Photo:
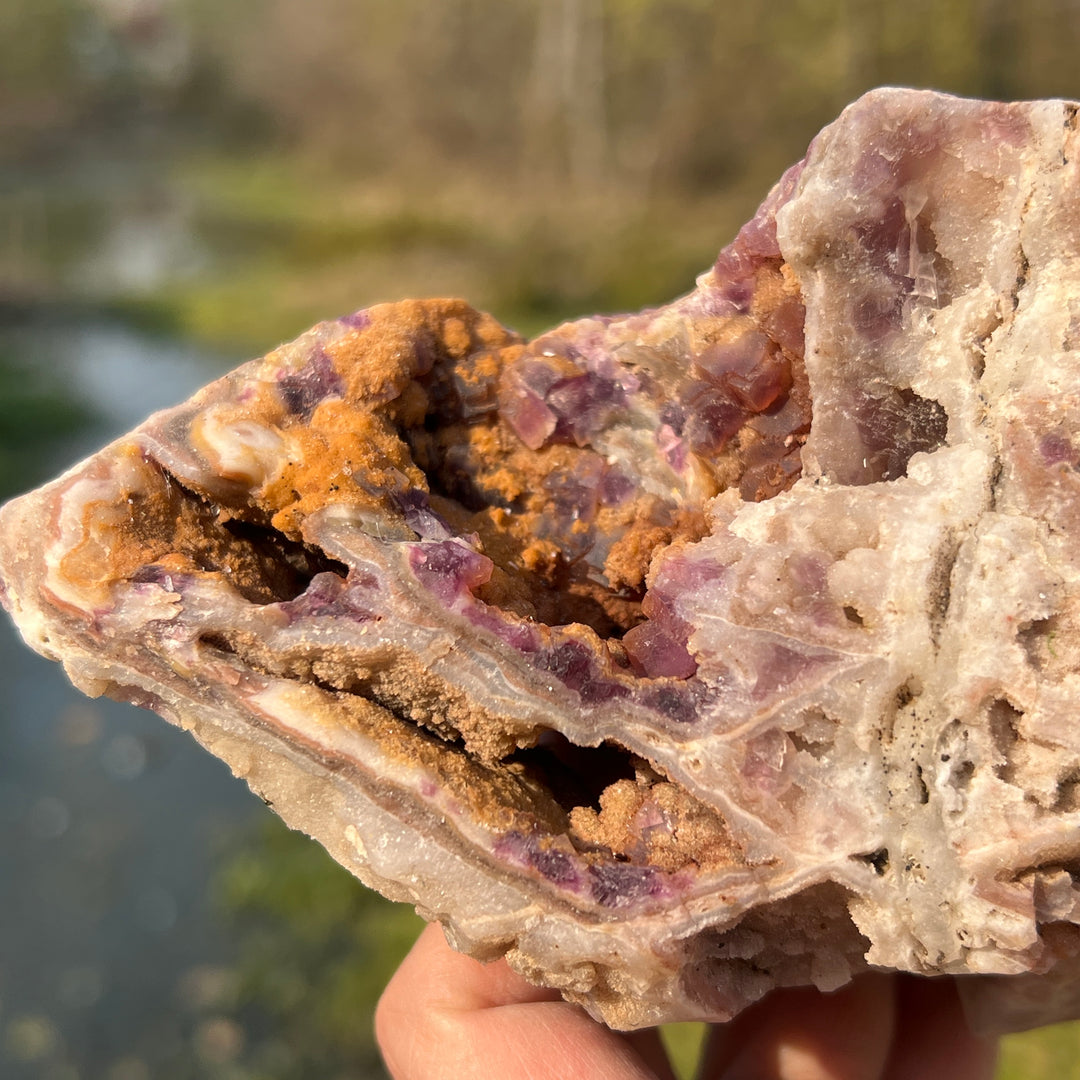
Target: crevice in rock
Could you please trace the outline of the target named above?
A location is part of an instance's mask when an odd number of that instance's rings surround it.
[[[788,731],[787,736],[796,750],[807,754],[819,761],[827,757],[834,745],[836,735],[841,726],[840,722],[819,708],[805,710],[800,716],[801,725]]]
[[[1056,794],[1051,808],[1054,813],[1072,813],[1080,811],[1080,769],[1074,769],[1067,773],[1058,783]]]
[[[998,491],[1004,475],[1004,466],[1001,458],[995,457],[991,469],[991,473],[989,479],[989,497],[987,501],[987,510],[991,512],[995,511],[998,495]]]
[[[646,501],[636,522],[604,504],[605,492],[613,485],[608,467],[593,451],[564,446],[531,452],[488,416],[471,422],[404,431],[415,461],[427,476],[431,507],[457,536],[477,535],[480,549],[496,564],[491,582],[477,590],[477,597],[514,615],[553,626],[581,623],[603,638],[617,638],[642,620],[643,577],[653,553],[679,535],[693,534],[696,523],[688,516],[664,518],[659,504]],[[626,580],[612,580],[614,564],[604,566],[610,552],[631,531],[637,539],[636,566],[629,569]]]
[[[854,855],[850,858],[868,865],[873,870],[876,875],[883,876],[888,870],[890,859],[890,854],[887,848],[882,848],[873,852]]]
[[[342,563],[329,557],[319,548],[293,541],[274,529],[237,518],[224,521],[222,527],[234,540],[224,566],[229,567],[229,554],[246,548],[267,571],[261,586],[279,602],[292,600],[302,595],[316,576],[328,571],[344,579],[349,569]]]
[[[954,535],[950,535],[937,552],[933,566],[928,577],[928,603],[929,625],[931,641],[935,648],[939,647],[941,631],[948,614],[952,593],[952,575],[961,549],[961,540]]]
[[[1055,640],[1059,631],[1059,620],[1055,615],[1044,619],[1034,620],[1022,626],[1017,632],[1017,640],[1023,648],[1029,664],[1037,671],[1041,672],[1056,658],[1055,649]]]
[[[1017,274],[1014,285],[1011,291],[1010,296],[1013,312],[1019,307],[1019,295],[1026,284],[1030,266],[1027,256],[1022,247],[1018,247],[1018,267]]]
[[[479,547],[496,565],[491,581],[477,589],[477,598],[514,615],[555,626],[582,623],[605,639],[617,639],[643,620],[644,580],[655,555],[674,542],[699,539],[705,530],[703,505],[715,492],[734,487],[750,500],[768,499],[790,487],[799,474],[801,448],[811,423],[811,404],[802,355],[804,310],[797,286],[779,258],[753,255],[754,275],[729,284],[740,298],[700,342],[682,338],[646,347],[616,322],[585,354],[574,332],[555,331],[528,345],[464,352],[450,344],[437,344],[438,360],[412,384],[426,408],[396,411],[397,432],[426,478],[431,506],[455,536],[477,535]],[[736,259],[728,273],[745,276],[747,267]]]
[[[975,764],[969,760],[964,760],[954,764],[950,771],[949,781],[952,787],[959,791],[964,791],[969,787],[975,771]]]
[[[999,875],[999,879],[1019,882],[1030,883],[1031,878],[1035,875],[1044,875],[1048,876],[1057,873],[1064,872],[1071,878],[1074,886],[1080,885],[1080,857],[1068,857],[1068,848],[1063,856],[1051,857],[1047,861],[1031,863],[1020,867],[1007,875],[1003,874]]]
[[[532,735],[532,744],[514,749],[499,758],[476,752],[469,735],[457,729],[452,709],[439,717],[431,711],[440,696],[433,689],[410,700],[393,671],[348,673],[341,656],[328,660],[311,648],[290,659],[268,653],[256,635],[212,629],[200,636],[200,645],[264,675],[310,685],[342,701],[348,716],[350,701],[371,703],[385,709],[399,723],[394,752],[410,756],[421,750],[429,762],[450,778],[475,773],[480,798],[487,798],[485,813],[503,829],[512,821],[529,833],[546,837],[543,843],[601,861],[630,862],[642,867],[673,871],[690,864],[707,867],[738,860],[738,850],[718,813],[658,772],[650,763],[612,741],[593,747],[577,745],[551,728]]]
[[[531,779],[547,788],[555,802],[569,814],[578,806],[599,810],[603,793],[620,779],[633,780],[646,765],[644,761],[617,744],[605,741],[596,747],[577,746],[556,731],[548,731],[541,734],[534,746],[518,749],[501,763],[514,770],[519,770]]]
[[[915,763],[914,776],[918,802],[924,805],[929,803],[929,790],[925,781],[923,769],[921,764]]]
[[[219,632],[207,632],[199,635],[198,641],[201,646],[223,655],[235,656],[238,652],[227,636]]]
[[[1007,783],[1015,783],[1016,773],[1015,751],[1020,738],[1019,726],[1023,713],[1004,698],[997,698],[989,703],[987,710],[988,725],[997,761],[993,768],[995,776]]]
[[[919,696],[922,691],[915,679],[909,679],[898,687],[895,696],[895,703],[898,710],[903,709]]]
[[[972,348],[971,353],[972,359],[971,363],[973,376],[976,381],[981,381],[985,373],[986,363],[985,357],[986,353],[985,347],[991,334],[988,334],[979,340]]]
[[[1023,246],[1023,228],[1032,197],[1030,192],[1019,213],[1017,231],[1017,269],[1014,284],[1010,293],[1011,309],[1014,313],[1018,309],[1020,293],[1027,283],[1027,279],[1030,269],[1030,264]]]
[[[793,732],[788,735],[796,750],[806,753],[816,760],[824,759],[832,745],[807,739],[797,732]]]
[[[1065,138],[1061,156],[1063,166],[1069,164],[1070,159],[1066,148],[1069,143],[1069,135],[1077,131],[1078,125],[1078,108],[1077,104],[1070,102],[1065,102],[1065,115],[1064,126]]]
[[[853,625],[861,627],[865,625],[864,619],[856,608],[850,605],[845,605],[842,610],[846,620]]]
[[[158,464],[159,485],[132,497],[133,513],[126,542],[142,554],[141,565],[130,573],[131,581],[160,581],[186,573],[219,573],[248,602],[259,605],[291,600],[304,593],[315,575],[329,571],[344,578],[348,568],[313,546],[289,539],[278,531],[255,520],[256,510],[243,518],[217,506]]]
[[[938,762],[948,766],[945,782],[955,792],[962,795],[969,789],[976,770],[975,762],[972,758],[969,729],[958,720],[954,719],[942,731],[937,741]],[[964,805],[962,798],[954,808]]]
[[[893,480],[906,475],[909,462],[916,453],[930,453],[946,444],[949,417],[943,406],[936,400],[923,397],[911,388],[885,387],[862,393],[855,407],[855,423],[859,436],[863,466],[861,483],[871,483]]]

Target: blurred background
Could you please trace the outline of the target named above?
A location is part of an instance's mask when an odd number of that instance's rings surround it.
[[[882,0],[177,0],[0,0],[0,496],[26,489],[218,373],[327,317],[405,295],[460,294],[526,334],[587,311],[636,309],[686,292],[780,174],[846,103],[876,84],[914,85],[992,98],[1080,97],[1080,0]],[[418,929],[415,915],[369,894],[306,840],[289,833],[222,767],[153,715],[77,696],[57,668],[27,653],[4,619],[0,628],[0,1076],[52,1080],[368,1078],[381,1076],[369,1029],[374,999]],[[1080,1077],[1079,1029],[1070,1024],[1006,1040],[1001,1077]],[[691,1026],[670,1035],[684,1063],[699,1032]]]

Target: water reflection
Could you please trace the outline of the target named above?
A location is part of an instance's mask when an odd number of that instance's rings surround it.
[[[212,354],[187,343],[139,331],[119,321],[62,314],[46,316],[29,316],[0,326],[0,356],[29,375],[60,384],[96,418],[80,432],[77,442],[58,449],[75,455],[95,450],[103,437],[110,438],[125,432],[154,410],[178,403],[214,375],[226,370],[235,358]]]
[[[190,1020],[179,999],[200,971],[218,971],[232,959],[228,942],[215,922],[207,888],[221,836],[263,812],[259,803],[192,739],[149,714],[105,700],[87,701],[67,683],[59,667],[28,652],[4,618],[0,625],[0,918],[0,1074],[6,1078],[167,1075],[191,1043]],[[22,378],[63,390],[79,404],[89,423],[62,426],[61,437],[34,443],[16,478],[27,487],[128,428],[150,411],[182,399],[227,362],[176,342],[160,340],[115,322],[69,318],[27,320],[0,328],[0,358]],[[199,1038],[211,1058],[226,1060],[234,1053],[235,1033],[210,1027]]]

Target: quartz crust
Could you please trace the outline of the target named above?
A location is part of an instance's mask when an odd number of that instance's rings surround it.
[[[367,884],[443,923],[456,946],[484,960],[499,956],[616,1027],[730,1017],[777,985],[839,986],[867,967],[958,977],[975,1021],[1001,1031],[1080,1015],[1080,146],[1074,103],[980,103],[920,91],[868,93],[825,129],[686,297],[634,316],[582,318],[527,343],[459,300],[402,301],[330,321],[225,377],[0,512],[0,597],[31,647],[61,662],[78,688],[146,705],[186,729]]]

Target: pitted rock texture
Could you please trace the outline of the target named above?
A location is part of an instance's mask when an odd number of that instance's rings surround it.
[[[76,686],[147,705],[191,731],[296,827],[309,831],[365,882],[443,922],[458,946],[483,959],[500,955],[617,1027],[731,1016],[778,984],[835,988],[867,966],[957,977],[983,1026],[1018,1027],[1080,1014],[1080,183],[1076,106],[1061,101],[1005,105],[890,89],[865,96],[820,135],[686,298],[637,316],[584,318],[527,343],[457,300],[386,304],[326,324],[226,377],[0,513],[1,597],[32,647],[63,662]]]

